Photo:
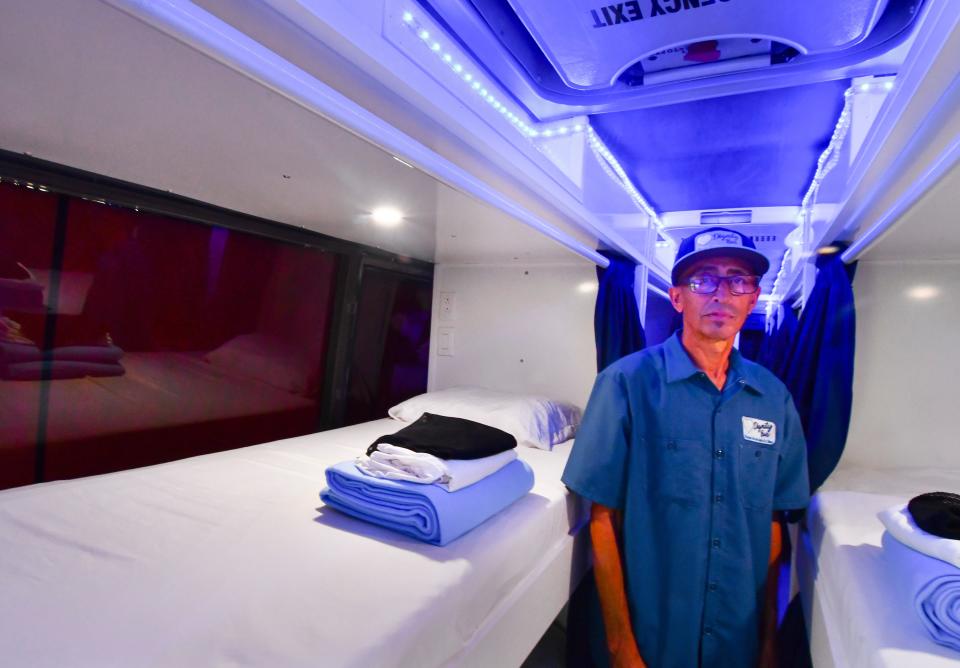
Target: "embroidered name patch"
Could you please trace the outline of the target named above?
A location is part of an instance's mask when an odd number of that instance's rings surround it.
[[[776,426],[774,422],[750,417],[742,416],[743,438],[753,442],[770,445],[776,443]]]

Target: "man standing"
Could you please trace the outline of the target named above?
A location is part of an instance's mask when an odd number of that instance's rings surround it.
[[[801,424],[788,389],[768,370],[741,357],[732,344],[758,299],[760,279],[770,265],[748,237],[724,228],[711,228],[682,240],[672,272],[671,302],[683,319],[683,329],[664,343],[620,359],[598,375],[563,478],[568,487],[593,502],[591,522],[596,578],[612,665],[658,668],[745,667],[756,666],[760,653],[760,627],[774,511],[806,507],[809,496],[805,445]]]

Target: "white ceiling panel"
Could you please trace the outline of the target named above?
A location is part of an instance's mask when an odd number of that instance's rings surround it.
[[[576,258],[571,252],[516,221],[401,162],[388,153],[133,18],[99,2],[70,3],[38,0],[6,8],[0,27],[0,149],[28,153],[44,159],[171,192],[210,203],[428,261],[438,261],[438,234],[443,248],[451,248],[449,226],[457,237],[483,243],[483,258],[505,260],[521,255],[547,260]],[[370,212],[379,205],[393,205],[405,215],[402,225],[387,229],[371,223]],[[469,253],[468,245],[460,243],[455,251],[457,258]],[[484,230],[493,219],[499,233],[486,236]],[[478,229],[467,229],[468,221],[477,221]]]

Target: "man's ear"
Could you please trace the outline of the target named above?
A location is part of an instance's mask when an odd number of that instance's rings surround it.
[[[682,313],[681,288],[674,286],[669,288],[668,292],[671,303],[677,313]]]

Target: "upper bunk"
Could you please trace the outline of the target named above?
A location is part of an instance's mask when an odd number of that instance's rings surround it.
[[[81,8],[46,0],[20,8],[1,29],[10,67],[0,82],[5,110],[0,126],[2,147],[436,263],[570,259],[570,251],[602,266],[607,262],[597,249],[611,249],[637,261],[654,293],[664,290],[677,241],[702,225],[721,224],[748,233],[772,262],[756,315],[769,314],[783,303],[800,304],[813,285],[812,257],[843,241],[853,259],[955,165],[957,153],[957,6],[945,1],[858,0],[854,3],[809,3],[785,13],[756,2],[646,1],[603,6],[571,1],[558,6],[520,0],[387,0],[364,3],[265,0],[257,3],[109,0]],[[385,206],[388,221],[375,223],[372,212]]]

